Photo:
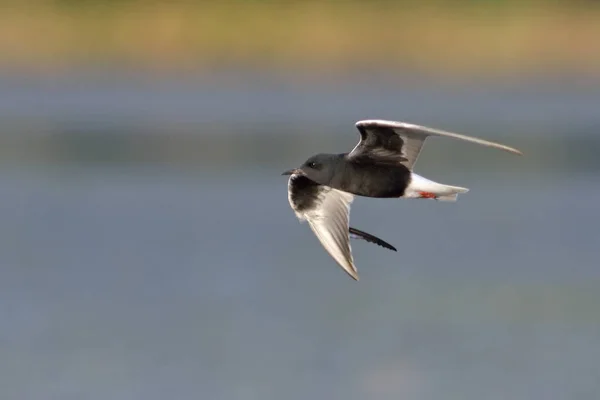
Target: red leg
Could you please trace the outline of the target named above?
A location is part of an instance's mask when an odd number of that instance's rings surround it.
[[[437,197],[434,193],[421,191],[418,193],[420,194],[420,198],[424,198],[433,199],[437,198]]]

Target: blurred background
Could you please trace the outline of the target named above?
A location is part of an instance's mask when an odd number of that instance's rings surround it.
[[[255,1],[224,2],[28,0],[0,3],[0,399],[295,399],[318,398],[376,399],[597,399],[600,392],[600,219],[597,209],[600,203],[600,3],[596,1]],[[322,248],[306,224],[299,224],[287,202],[287,179],[280,174],[315,153],[350,151],[359,140],[354,121],[369,118],[401,120],[499,141],[523,150],[523,157],[445,139],[430,139],[416,170],[431,179],[472,189],[456,203],[355,199],[350,225],[384,238],[399,249],[396,254],[364,242],[352,242],[361,282],[351,281]]]

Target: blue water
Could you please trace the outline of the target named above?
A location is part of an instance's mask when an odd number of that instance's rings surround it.
[[[569,147],[569,132],[542,136],[546,122],[536,122],[535,111],[509,114],[504,124],[491,118],[482,136],[491,138],[496,126],[508,143],[531,151],[521,158],[484,149],[435,142],[419,162],[419,172],[435,180],[472,189],[453,204],[430,201],[355,199],[351,216],[352,225],[383,238],[398,248],[397,254],[363,242],[352,242],[361,281],[352,282],[324,251],[308,227],[298,222],[287,204],[286,179],[279,174],[319,148],[318,138],[323,137],[323,147],[345,149],[356,140],[351,111],[298,112],[287,138],[276,142],[283,154],[268,156],[281,129],[258,104],[250,105],[255,122],[265,130],[250,131],[236,117],[231,122],[195,120],[173,125],[169,140],[155,142],[139,134],[144,120],[132,104],[145,97],[133,88],[125,98],[117,91],[81,90],[80,110],[99,104],[94,98],[112,98],[113,108],[91,116],[71,110],[70,88],[57,84],[55,109],[35,113],[37,131],[25,120],[33,83],[23,83],[10,89],[23,95],[14,107],[3,97],[0,110],[15,118],[2,138],[0,192],[0,399],[157,399],[172,398],[277,399],[335,398],[356,399],[597,399],[600,392],[600,271],[598,260],[600,235],[598,163],[594,159],[599,121],[594,113],[573,127],[584,141]],[[193,95],[176,86],[165,86],[162,115],[178,116],[177,101]],[[454,127],[467,126],[472,134],[484,122],[473,122],[447,108]],[[347,99],[353,88],[327,93],[317,99]],[[248,135],[259,143],[220,140],[223,131],[236,139]],[[390,107],[385,92],[379,104],[371,97],[373,109]],[[20,138],[25,126],[30,135],[42,137],[29,142]],[[469,96],[462,98],[465,110],[477,106]],[[570,103],[588,105],[586,92]],[[127,134],[127,117],[139,130]],[[439,110],[430,120],[444,120],[444,112]],[[538,137],[545,139],[543,148],[534,146]],[[262,101],[265,111],[277,101]],[[38,89],[38,96],[48,95],[50,89]],[[112,116],[119,126],[109,129]],[[507,113],[516,107],[505,101]],[[326,136],[332,124],[336,136]],[[321,121],[329,114],[333,124]]]

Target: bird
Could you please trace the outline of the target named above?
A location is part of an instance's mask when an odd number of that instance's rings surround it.
[[[429,199],[452,202],[457,201],[458,195],[468,192],[468,188],[443,184],[428,179],[415,173],[414,168],[426,140],[432,136],[452,138],[522,155],[521,151],[499,143],[465,135],[404,122],[379,119],[366,119],[355,122],[360,137],[357,144],[349,153],[329,154],[322,153],[311,156],[299,167],[285,171],[282,175],[288,175],[288,201],[297,218],[302,222],[306,221],[327,252],[352,279],[359,281],[358,271],[354,263],[349,238],[362,239],[396,251],[391,245],[376,237],[349,226],[349,215],[354,196],[376,198]]]

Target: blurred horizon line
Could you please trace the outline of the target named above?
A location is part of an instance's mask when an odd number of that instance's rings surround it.
[[[222,69],[233,68],[278,72],[284,70],[306,77],[322,76],[328,78],[350,73],[421,73],[448,79],[470,77],[534,76],[538,74],[570,74],[594,77],[600,76],[600,25],[600,7],[591,2],[562,2],[540,1],[514,2],[433,1],[426,4],[411,2],[263,2],[253,1],[218,3],[167,3],[128,1],[102,3],[93,1],[78,2],[33,0],[25,3],[4,2],[0,19],[0,70],[43,74],[54,71],[67,71],[88,66],[117,66],[152,72],[208,74]]]

